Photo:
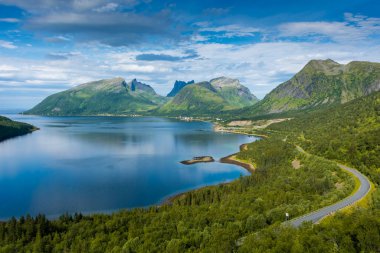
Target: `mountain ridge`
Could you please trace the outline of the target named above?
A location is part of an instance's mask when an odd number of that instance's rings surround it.
[[[255,115],[277,113],[288,111],[305,109],[327,105],[344,103],[359,97],[364,96],[376,91],[380,90],[380,63],[357,61],[353,61],[347,64],[340,64],[330,59],[325,60],[311,60],[297,73],[290,79],[280,84],[264,97],[264,99],[249,108],[245,108],[245,115]]]

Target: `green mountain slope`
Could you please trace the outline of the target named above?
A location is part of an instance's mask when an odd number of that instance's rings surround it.
[[[258,100],[250,91],[248,88],[240,84],[240,81],[237,79],[233,79],[226,77],[218,77],[210,81],[211,85],[217,90],[218,94],[226,100],[230,106],[238,108],[255,104]]]
[[[220,77],[211,80],[210,82],[203,82],[187,85],[181,89],[173,99],[159,108],[158,113],[167,115],[202,116],[219,113],[223,111],[241,108],[248,105],[252,105],[259,100],[255,96],[251,94],[248,88],[240,84],[239,80],[224,77]]]
[[[141,113],[155,108],[166,101],[164,97],[157,95],[153,89],[149,86],[134,80],[127,84],[123,78],[115,78],[82,84],[71,89],[51,95],[36,106],[30,110],[25,112],[25,114],[47,115],[52,116],[79,115],[87,115],[124,114]]]
[[[181,90],[174,98],[159,108],[158,112],[159,114],[178,115],[184,115],[188,116],[195,115],[206,115],[212,113],[219,112],[223,110],[228,109],[226,101],[219,95],[209,82],[204,82],[188,85]]]
[[[267,129],[277,132],[281,132],[288,139],[300,145],[311,153],[319,155],[332,160],[339,160],[344,163],[349,164],[365,173],[375,182],[380,184],[380,113],[380,91],[371,94],[354,100],[347,103],[307,113],[292,120],[276,124],[270,125]]]
[[[273,90],[261,101],[243,112],[246,115],[255,115],[273,113],[317,107],[322,107],[327,105],[344,103],[359,97],[369,94],[374,91],[380,90],[380,63],[364,62],[351,62],[345,65],[329,60],[312,60],[298,73],[291,79],[281,84]]]
[[[11,119],[1,116],[0,117],[0,141],[1,141],[14,137],[27,134],[37,129],[33,126],[26,123],[19,122],[10,120]]]

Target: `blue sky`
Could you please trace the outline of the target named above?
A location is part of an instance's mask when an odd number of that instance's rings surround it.
[[[184,1],[149,0],[0,0],[0,109],[31,107],[48,95],[88,81],[119,76],[124,77],[127,81],[136,78],[154,87],[158,93],[165,94],[169,92],[175,80],[190,80],[201,81],[223,76],[237,78],[260,98],[280,83],[287,80],[298,71],[310,60],[331,58],[343,64],[353,60],[380,61],[380,4],[379,0],[294,1],[275,0],[227,1],[202,0]]]

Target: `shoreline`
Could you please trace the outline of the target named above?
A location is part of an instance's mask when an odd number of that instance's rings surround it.
[[[237,159],[236,156],[241,150],[242,151],[246,150],[247,148],[248,143],[245,143],[240,145],[239,150],[240,148],[240,151],[224,157],[223,157],[219,159],[219,163],[230,164],[239,166],[247,170],[250,174],[254,173],[256,169],[253,164],[247,163]],[[172,205],[175,200],[188,193],[192,191],[199,190],[208,187],[220,185],[227,184],[235,180],[237,179],[235,179],[229,182],[219,183],[218,183],[214,185],[201,186],[201,187],[195,189],[189,190],[172,195],[165,198],[157,205],[159,207],[165,205]]]
[[[239,146],[239,151],[230,155],[220,158],[218,162],[226,164],[230,164],[239,166],[247,170],[251,174],[255,171],[255,167],[251,164],[237,159],[236,156],[240,151],[244,151],[249,143],[244,143]],[[227,182],[222,182],[210,185],[206,185],[195,188],[178,193],[174,193],[172,196],[164,197],[158,204],[148,205],[151,207],[155,206],[160,207],[166,205],[171,205],[174,200],[184,195],[189,193],[203,188],[227,184],[237,179],[232,180]],[[19,113],[17,114],[22,115],[32,116],[49,117],[110,117],[124,117],[128,118],[141,117],[158,117],[162,118],[175,119],[180,121],[189,122],[190,121],[181,119],[177,117],[163,116],[141,115],[92,115],[58,116],[38,115]],[[191,121],[206,122],[212,124],[212,128],[214,132],[228,133],[246,135],[248,136],[267,137],[267,136],[256,134],[251,134],[243,132],[222,129],[221,125],[214,121],[205,119],[194,118]],[[120,210],[115,210],[115,212],[119,212],[127,209],[118,209]],[[33,132],[39,130],[36,126],[32,131]],[[102,212],[98,214],[105,214]]]
[[[227,129],[219,124],[215,122],[208,122],[213,124],[213,129],[215,132],[228,133],[238,134],[250,136],[262,137],[263,138],[268,138],[268,136],[263,134],[253,133],[249,133],[242,131]]]

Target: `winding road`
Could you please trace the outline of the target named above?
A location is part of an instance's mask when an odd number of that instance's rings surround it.
[[[371,184],[368,178],[355,169],[346,166],[341,164],[337,164],[340,168],[348,172],[353,176],[357,178],[360,183],[360,187],[353,193],[349,196],[342,200],[334,204],[327,206],[315,211],[288,221],[289,224],[296,227],[300,226],[304,222],[311,222],[315,223],[319,221],[323,218],[347,206],[351,205],[365,197],[369,192],[371,188]],[[304,151],[301,147],[297,146],[297,150],[303,153],[308,154],[308,153]]]

